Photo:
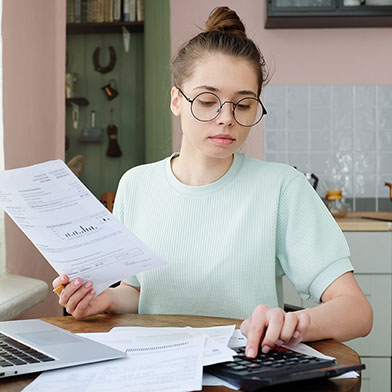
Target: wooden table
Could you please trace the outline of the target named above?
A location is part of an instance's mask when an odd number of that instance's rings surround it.
[[[166,327],[170,326],[183,327],[187,326],[196,327],[207,327],[221,325],[229,325],[236,324],[239,328],[241,321],[233,319],[195,316],[167,315],[106,315],[102,314],[79,321],[70,316],[64,317],[43,318],[42,320],[68,330],[74,333],[85,332],[106,332],[116,326],[134,326],[157,327]],[[296,390],[317,392],[322,391],[347,392],[349,391],[360,391],[361,377],[354,379],[326,380],[326,379],[308,382],[302,382],[293,389],[293,384],[289,384],[276,388],[269,388],[268,391],[289,391]],[[350,348],[340,343],[333,340],[328,340],[309,344],[314,348],[328,355],[336,357],[338,362],[348,364],[356,364],[360,363],[359,356]],[[0,380],[0,392],[9,392],[20,391],[33,380],[37,377],[38,374],[19,376]],[[202,391],[213,392],[226,392],[230,390],[222,386],[217,387],[204,387]]]

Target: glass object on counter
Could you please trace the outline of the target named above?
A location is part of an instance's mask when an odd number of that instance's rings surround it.
[[[343,198],[341,190],[329,190],[326,195],[326,204],[329,210],[334,217],[335,218],[342,218],[346,215],[348,210]]]

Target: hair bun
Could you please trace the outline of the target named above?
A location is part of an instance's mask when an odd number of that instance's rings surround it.
[[[215,8],[210,14],[206,23],[205,31],[208,32],[214,31],[231,33],[244,34],[245,36],[245,27],[244,25],[236,13],[236,12],[225,6]]]

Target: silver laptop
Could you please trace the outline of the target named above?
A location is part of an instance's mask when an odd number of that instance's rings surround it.
[[[32,320],[17,320],[0,322],[0,378],[35,372],[72,366],[126,357],[125,353],[89,339],[80,337],[60,328],[40,320],[30,319]]]

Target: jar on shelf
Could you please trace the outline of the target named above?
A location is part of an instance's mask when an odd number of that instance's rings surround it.
[[[329,190],[326,195],[326,204],[329,210],[334,217],[335,218],[343,218],[347,213],[347,208],[342,196],[342,191],[340,190]]]

